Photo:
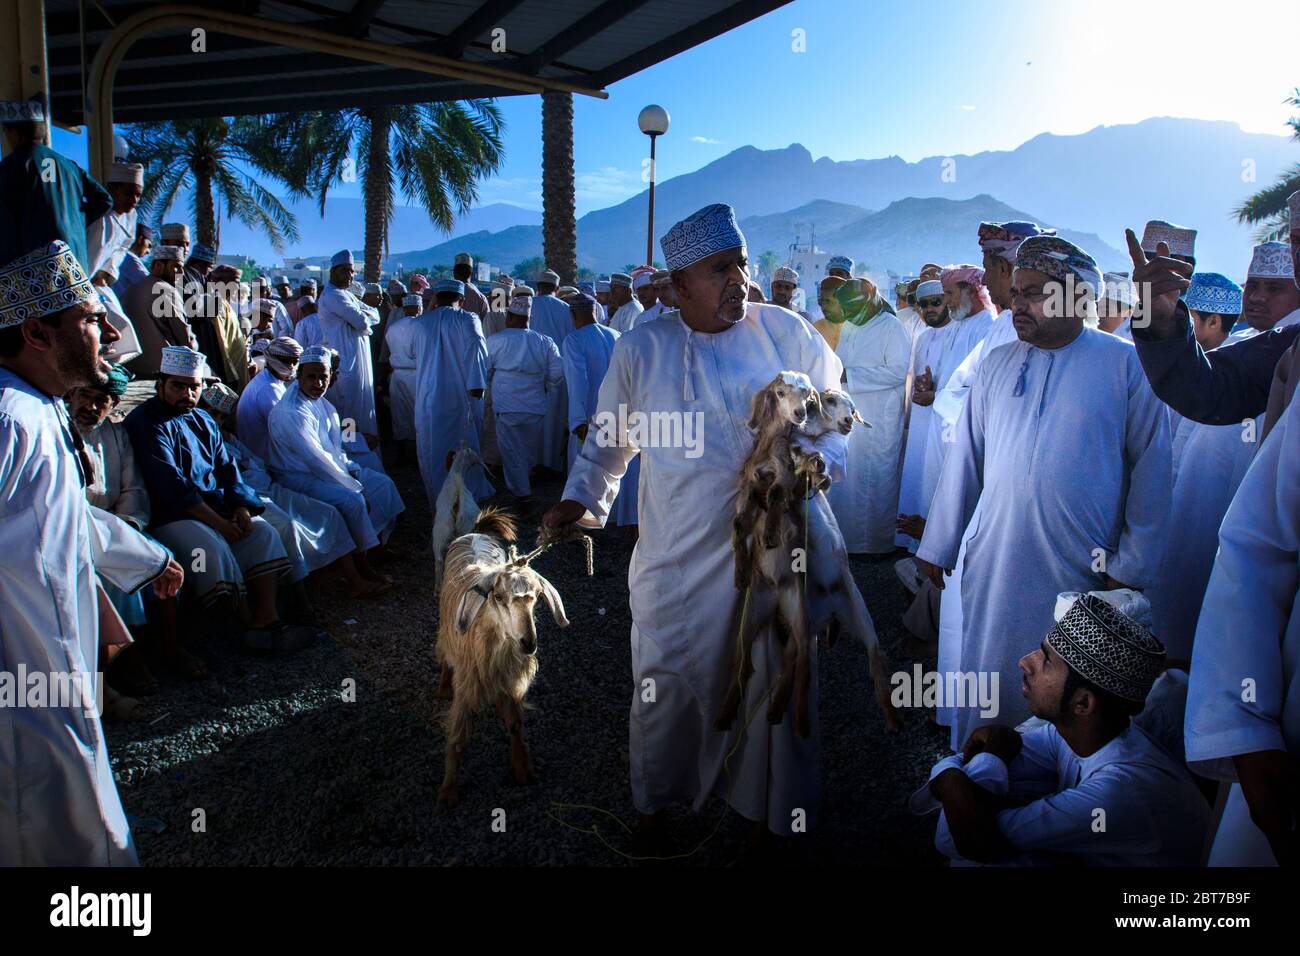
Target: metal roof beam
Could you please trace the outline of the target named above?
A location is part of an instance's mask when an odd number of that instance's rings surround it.
[[[582,80],[600,88],[662,61],[766,14],[787,4],[791,0],[743,0],[723,10],[587,77]]]
[[[460,24],[443,40],[433,45],[431,51],[448,57],[459,58],[474,40],[488,30],[499,25],[501,20],[522,4],[525,0],[489,0],[482,4]]]
[[[608,0],[572,25],[562,30],[531,53],[511,60],[511,67],[525,73],[535,75],[544,67],[616,23],[648,2],[650,0]]]

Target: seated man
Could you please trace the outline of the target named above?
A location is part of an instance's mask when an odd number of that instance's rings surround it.
[[[64,397],[72,420],[81,438],[93,473],[87,477],[86,496],[90,504],[121,519],[142,533],[150,521],[149,499],[126,432],[120,424],[107,420],[123,396],[131,376],[121,365],[113,365],[106,384],[76,387]],[[178,641],[176,623],[176,597],[172,595],[155,604],[153,617],[160,630],[167,663],[185,676],[202,677],[207,673],[203,662],[187,653]],[[110,655],[113,659],[107,691],[116,689],[129,696],[120,700],[125,703],[135,697],[155,693],[159,686],[137,649]],[[141,589],[129,594],[106,580],[102,582],[106,596],[125,625],[136,628],[147,623],[145,590]]]
[[[289,556],[291,569],[287,577],[291,584],[293,598],[307,621],[314,617],[302,582],[312,572],[333,565],[342,573],[354,598],[374,597],[392,588],[381,581],[368,579],[360,574],[352,557],[355,546],[347,526],[337,509],[331,505],[290,489],[274,481],[264,461],[230,431],[233,410],[239,397],[218,382],[203,391],[202,402],[222,430],[226,446],[234,457],[245,482],[257,492],[266,509],[263,516],[278,532]]]
[[[1197,866],[1211,814],[1187,770],[1133,721],[1165,664],[1165,649],[1153,635],[1111,604],[1123,591],[1061,594],[1057,607],[1072,600],[1037,650],[1022,658],[1023,692],[1034,715],[1047,722],[1021,733],[1004,725],[983,725],[970,734],[962,755],[947,758],[934,766],[928,784],[912,796],[911,806],[916,813],[942,809],[935,846],[954,860],[1039,865],[1064,863],[1129,866]]]
[[[303,349],[293,338],[280,337],[269,342],[263,351],[267,365],[253,377],[239,398],[236,416],[238,432],[242,440],[254,454],[264,460],[268,455],[268,420],[271,409],[282,397],[294,378],[298,359]]]
[[[222,606],[237,611],[246,645],[257,650],[290,650],[305,646],[319,632],[283,623],[277,613],[278,578],[289,570],[289,560],[274,527],[259,517],[265,508],[255,492],[244,482],[211,417],[197,407],[205,370],[202,354],[183,345],[164,348],[155,396],[130,413],[124,423],[151,499],[152,513],[151,534],[180,557],[188,571],[187,585],[202,607]]]
[[[531,297],[514,296],[509,303],[507,328],[487,340],[489,389],[494,410],[496,434],[507,489],[518,498],[531,496],[530,472],[544,460],[546,435],[544,424],[548,409],[548,394],[564,388],[564,369],[559,351],[552,337],[529,329]]]
[[[270,463],[273,474],[282,485],[334,506],[343,516],[357,551],[353,554],[360,574],[368,579],[391,584],[392,580],[371,570],[367,554],[388,539],[404,506],[393,482],[386,475],[351,461],[344,450],[339,415],[325,394],[329,384],[329,348],[319,346],[304,350],[298,365],[297,378],[270,414]]]

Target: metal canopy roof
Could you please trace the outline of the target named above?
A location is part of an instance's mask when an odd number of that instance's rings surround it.
[[[540,77],[595,91],[784,5],[789,0],[185,0],[188,5],[321,29],[338,34],[517,72],[521,78]],[[444,78],[420,72],[208,32],[205,53],[194,53],[190,29],[169,28],[142,38],[130,48],[113,82],[113,119],[119,122],[386,105],[515,94],[519,91],[472,80]],[[83,124],[82,76],[113,27],[132,15],[159,5],[135,0],[46,0],[46,25],[52,105],[55,120],[66,125]],[[492,51],[495,28],[504,29],[505,52]]]

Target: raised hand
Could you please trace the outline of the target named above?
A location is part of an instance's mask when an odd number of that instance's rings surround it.
[[[1158,243],[1156,255],[1149,259],[1133,230],[1125,229],[1125,235],[1133,267],[1132,280],[1137,290],[1138,302],[1134,311],[1133,324],[1135,328],[1151,328],[1157,336],[1163,338],[1172,335],[1177,302],[1189,286],[1193,269],[1192,265],[1172,257],[1168,245],[1163,242]]]

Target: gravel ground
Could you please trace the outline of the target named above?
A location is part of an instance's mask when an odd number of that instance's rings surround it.
[[[388,467],[408,506],[391,544],[404,555],[385,568],[399,582],[396,590],[373,602],[349,602],[336,582],[310,580],[307,589],[332,639],[288,658],[253,658],[218,636],[195,647],[212,665],[213,677],[195,684],[164,676],[142,722],[109,724],[110,753],[123,802],[133,821],[140,858],[145,865],[346,864],[476,864],[625,865],[634,813],[628,783],[627,718],[632,689],[626,571],[634,540],[623,528],[595,535],[595,578],[585,578],[582,548],[569,544],[550,552],[538,564],[562,594],[572,626],[561,633],[543,610],[538,613],[540,672],[530,693],[527,731],[540,782],[523,788],[507,779],[508,743],[495,717],[481,717],[462,770],[460,806],[448,811],[435,803],[441,775],[445,704],[434,699],[437,614],[427,536],[429,517],[417,468],[388,449]],[[820,659],[824,794],[820,823],[808,834],[781,840],[774,859],[783,864],[937,865],[941,859],[932,847],[933,821],[907,815],[903,803],[943,751],[943,738],[918,711],[905,712],[903,730],[888,735],[872,698],[865,651],[844,640]],[[697,816],[685,806],[668,814],[675,853],[686,855],[670,865],[728,865],[742,859],[747,824],[716,800]],[[903,598],[890,561],[855,560],[853,566],[893,669],[911,668],[901,646]],[[535,486],[539,502],[554,501],[563,486],[556,480]],[[526,520],[524,541],[535,535],[536,514]],[[344,700],[348,680],[355,682],[355,701]]]

